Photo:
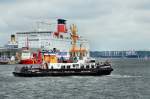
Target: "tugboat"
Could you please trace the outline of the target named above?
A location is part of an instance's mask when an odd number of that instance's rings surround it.
[[[113,70],[112,66],[111,68],[111,63],[107,61],[105,62],[96,62],[96,60],[89,57],[89,49],[87,48],[88,46],[87,42],[79,36],[78,36],[77,32],[77,28],[75,24],[71,25],[70,28],[71,33],[66,33],[68,29],[66,29],[65,22],[67,20],[62,19],[58,19],[58,31],[53,33],[55,34],[54,35],[50,43],[54,41],[56,43],[53,45],[48,45],[50,46],[48,47],[53,49],[43,50],[41,51],[42,55],[38,55],[43,58],[39,60],[43,60],[41,64],[25,64],[21,66],[16,66],[16,67],[13,73],[15,76],[28,77],[34,77],[53,76],[91,76],[110,75]],[[62,44],[59,46],[58,42]],[[63,46],[63,44],[64,43],[67,45]]]
[[[8,57],[4,56],[3,56],[1,57],[0,58],[0,64],[9,64],[10,59]]]
[[[95,64],[95,60],[90,60],[85,63],[80,62],[76,63],[57,63],[49,64],[45,63],[41,65],[37,66],[31,65],[22,66],[22,67],[20,66],[16,67],[14,72],[12,73],[16,76],[29,77],[35,77],[52,76],[97,76],[106,75],[110,75],[110,74],[113,70],[113,69],[109,63],[107,62],[102,63],[104,64],[96,63]]]

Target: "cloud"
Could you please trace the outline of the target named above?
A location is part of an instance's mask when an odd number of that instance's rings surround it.
[[[68,20],[68,24],[75,23],[78,25],[79,34],[85,36],[89,41],[91,46],[91,50],[113,50],[136,49],[149,49],[150,39],[149,33],[150,29],[150,18],[149,20],[150,15],[149,11],[150,9],[149,4],[150,6],[150,0],[124,0],[126,1],[118,0],[74,0],[76,1],[68,0],[14,0],[16,1],[10,0],[2,0],[0,3],[0,37],[0,42],[6,43],[7,40],[4,40],[4,38],[7,39],[10,34],[20,31],[28,31],[32,30],[33,25],[36,20],[42,19],[46,19],[56,23],[55,20],[58,18],[64,18]]]

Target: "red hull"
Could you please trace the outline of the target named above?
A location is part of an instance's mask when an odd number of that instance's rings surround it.
[[[40,51],[38,51],[38,56],[36,56],[36,53],[33,53],[29,52],[32,54],[33,58],[24,59],[20,60],[20,64],[41,64],[42,62],[42,55]]]
[[[21,59],[20,64],[41,64],[38,62],[34,61],[31,59],[25,59],[27,60],[22,60]]]

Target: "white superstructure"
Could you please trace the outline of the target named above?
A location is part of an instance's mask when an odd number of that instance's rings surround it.
[[[50,49],[54,48],[61,49],[61,51],[69,51],[69,48],[70,50],[72,44],[70,43],[72,42],[70,36],[70,34],[64,34],[69,36],[67,36],[62,38],[57,38],[52,32],[48,31],[42,31],[40,32],[19,32],[16,34],[18,43],[18,48],[26,47],[26,46],[28,42],[29,47],[32,48],[39,48]],[[83,45],[81,46],[89,50],[89,45],[87,40],[83,38],[79,38],[78,42],[77,40],[77,45],[79,48],[81,43]]]

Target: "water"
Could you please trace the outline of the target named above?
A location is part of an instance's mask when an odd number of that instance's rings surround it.
[[[114,59],[116,60],[112,60],[114,70],[111,75],[105,76],[95,77],[89,76],[85,77],[81,76],[59,77],[39,77],[31,78],[15,77],[11,74],[15,66],[13,65],[0,65],[0,99],[150,99],[150,60],[141,60],[133,59],[129,60],[125,59],[124,60],[118,59]]]

